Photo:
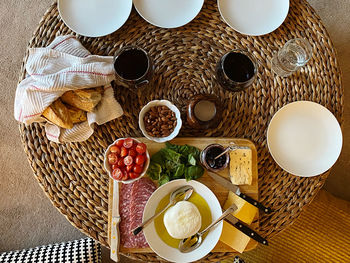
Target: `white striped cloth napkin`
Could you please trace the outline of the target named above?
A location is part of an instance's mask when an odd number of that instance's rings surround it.
[[[93,133],[95,123],[100,125],[119,117],[124,113],[119,103],[115,100],[113,89],[110,83],[115,77],[113,62],[113,57],[109,56],[103,56],[91,55],[73,35],[67,36],[58,36],[47,48],[33,48],[29,49],[29,55],[26,66],[27,76],[18,86],[16,91],[14,107],[14,115],[17,120],[26,124],[30,124],[34,122],[46,122],[45,127],[46,135],[49,140],[56,142],[74,142],[83,141],[89,138]],[[63,129],[49,122],[41,116],[42,112],[53,102],[61,96],[65,91],[86,88],[96,87],[98,86],[104,86],[105,91],[101,101],[92,113],[88,113],[86,122],[77,124],[71,129]]]

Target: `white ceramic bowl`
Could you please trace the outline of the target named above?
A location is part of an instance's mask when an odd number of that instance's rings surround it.
[[[159,143],[165,142],[171,140],[177,136],[181,128],[182,124],[181,116],[180,112],[176,106],[169,101],[167,100],[154,100],[152,101],[151,101],[142,108],[139,114],[139,126],[143,134],[147,139],[152,140]],[[169,136],[165,137],[156,137],[150,136],[147,132],[145,128],[144,120],[144,115],[149,111],[151,107],[155,107],[153,106],[166,106],[175,113],[175,115],[177,119],[177,124],[173,131]]]
[[[188,262],[192,262],[200,259],[207,255],[215,246],[219,240],[222,231],[223,225],[222,221],[212,228],[204,239],[202,244],[198,248],[191,252],[187,253],[182,253],[176,248],[171,247],[164,242],[158,235],[155,228],[154,221],[152,221],[143,231],[146,239],[152,250],[161,257],[172,262],[179,262],[183,263]],[[182,186],[187,185],[193,186],[195,191],[205,199],[211,211],[213,221],[220,217],[222,214],[222,209],[218,200],[214,193],[205,185],[195,180],[187,181],[184,179],[180,179],[169,182],[163,185],[156,190],[148,200],[143,213],[143,221],[144,221],[154,215],[160,200],[173,191]]]
[[[127,138],[119,138],[110,145],[108,147],[105,152],[104,157],[104,167],[108,174],[110,178],[111,178],[115,181],[127,184],[131,183],[143,177],[146,173],[150,162],[150,158],[148,150],[146,150],[146,155],[147,159],[145,164],[144,165],[144,169],[143,171],[138,178],[126,180],[125,181],[121,180],[117,180],[112,177],[112,171],[111,166],[108,162],[108,154],[110,153],[110,149],[117,141],[121,140],[125,140]],[[139,143],[141,142],[136,139],[132,138],[135,142]]]
[[[332,167],[338,158],[340,154],[342,146],[342,132],[339,123],[333,114],[327,109],[321,105],[310,101],[297,101],[289,104],[281,108],[273,117],[269,125],[267,132],[267,141],[270,153],[278,165],[286,171],[294,175],[305,177],[315,176],[323,173]]]

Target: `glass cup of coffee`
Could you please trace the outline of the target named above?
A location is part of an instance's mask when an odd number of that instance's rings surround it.
[[[253,83],[256,78],[257,72],[257,65],[256,60],[253,55],[244,50],[236,49],[227,53],[221,58],[216,67],[216,76],[217,80],[222,87],[227,90],[235,92],[241,91],[249,87]]]
[[[151,59],[147,52],[141,48],[134,46],[126,46],[118,51],[114,58],[114,68],[116,73],[116,77],[117,83],[132,90],[132,91],[136,92],[142,87],[146,86],[151,80],[153,73],[153,64]]]

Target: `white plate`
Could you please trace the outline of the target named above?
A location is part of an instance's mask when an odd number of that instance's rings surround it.
[[[329,169],[336,161],[340,154],[342,146],[342,132],[339,123],[333,114],[327,109],[321,105],[310,101],[301,101],[291,103],[281,108],[273,117],[269,125],[267,132],[267,140],[269,149],[272,156],[278,165],[283,169],[292,174],[305,177],[315,176],[323,173]]]
[[[126,21],[131,13],[132,5],[132,0],[58,0],[58,8],[61,18],[68,27],[75,32],[81,35],[91,37],[98,37],[107,35],[119,29]]]
[[[283,22],[288,14],[289,6],[289,0],[218,0],[218,5],[219,11],[224,21],[235,30],[243,34],[248,35],[257,36],[267,34],[278,28]]]
[[[222,231],[223,223],[221,222],[216,226],[211,229],[199,247],[193,251],[188,253],[181,253],[178,249],[171,247],[164,243],[157,233],[153,221],[143,231],[147,241],[153,251],[166,260],[173,262],[180,262],[182,263],[196,261],[207,255],[215,246],[219,240]],[[157,189],[152,195],[146,204],[143,216],[143,221],[153,216],[160,200],[169,193],[184,185],[190,185],[194,187],[195,191],[205,199],[211,210],[212,216],[212,220],[215,220],[222,215],[222,210],[220,204],[215,195],[210,189],[198,181],[192,180],[187,182],[185,179],[180,179],[169,182]]]
[[[167,28],[174,28],[182,26],[188,23],[195,18],[200,11],[203,5],[204,0],[133,0],[135,8],[140,15],[142,17],[148,22],[153,25],[160,27]]]

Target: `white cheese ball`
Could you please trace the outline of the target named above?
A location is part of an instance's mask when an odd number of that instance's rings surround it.
[[[199,211],[197,207],[193,203],[186,201],[180,201],[174,206],[168,209],[164,215],[164,224],[170,236],[176,239],[182,239],[187,238],[195,234],[200,230],[201,226],[201,216]]]

